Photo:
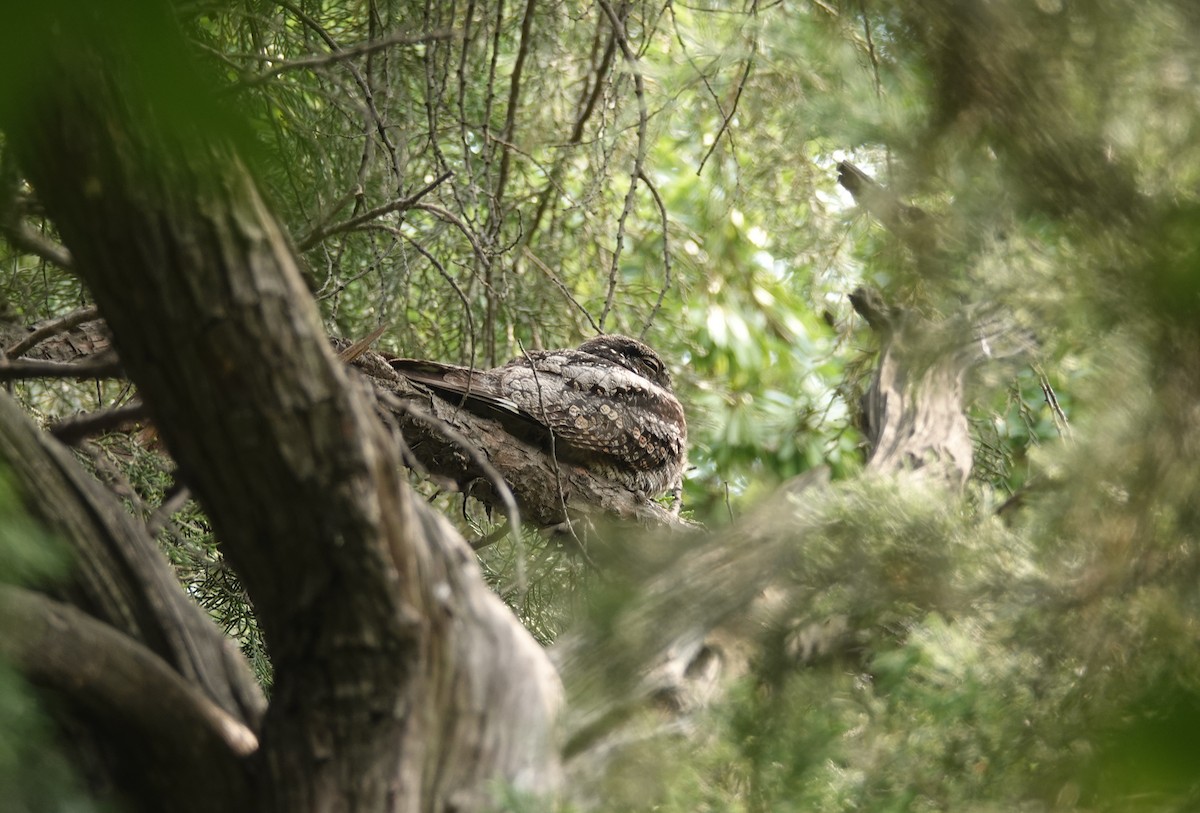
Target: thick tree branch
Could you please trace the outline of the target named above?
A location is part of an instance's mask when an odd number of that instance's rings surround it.
[[[22,588],[0,585],[0,622],[5,632],[0,638],[0,651],[32,681],[55,690],[104,719],[107,724],[129,728],[143,742],[140,750],[153,753],[161,769],[172,764],[181,784],[190,781],[198,767],[230,776],[239,774],[244,795],[248,778],[235,758],[252,754],[258,747],[257,737],[249,727],[216,704],[150,650],[106,624],[70,606]],[[164,750],[174,751],[175,758],[168,757]]]
[[[226,711],[253,729],[258,726],[266,701],[240,653],[180,588],[174,573],[147,530],[57,442],[36,428],[9,396],[0,394],[0,458],[20,483],[27,508],[67,543],[77,564],[67,582],[52,592],[150,649]]]
[[[123,363],[155,417],[158,429],[216,530],[221,546],[251,596],[275,666],[275,682],[257,753],[257,809],[473,810],[485,804],[496,781],[544,792],[556,782],[549,739],[558,686],[544,654],[486,586],[466,544],[406,488],[397,448],[375,410],[373,394],[335,357],[287,239],[236,153],[206,90],[194,80],[166,8],[129,0],[96,8],[49,4],[43,19],[15,34],[37,44],[27,67],[39,81],[19,109],[0,109],[14,152],[39,193],[112,330]],[[81,194],[78,178],[92,179]]]

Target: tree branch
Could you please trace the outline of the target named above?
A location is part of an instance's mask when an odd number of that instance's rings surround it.
[[[124,372],[121,362],[112,355],[108,354],[90,357],[83,361],[69,363],[52,361],[14,360],[0,359],[0,381],[5,381],[34,378],[72,378],[76,379],[109,378],[124,378]]]
[[[454,175],[452,171],[446,171],[436,179],[412,194],[372,209],[341,223],[330,226],[317,228],[299,241],[297,248],[301,251],[306,251],[324,239],[332,235],[350,231],[390,213],[406,211],[416,205],[419,200]]]
[[[199,743],[205,750],[220,747],[201,762],[251,754],[259,747],[254,732],[190,685],[167,663],[139,643],[77,609],[22,588],[0,584],[0,616],[6,632],[0,639],[0,650],[33,681],[54,688],[113,721],[139,729],[144,743],[155,743],[156,747],[194,737],[190,744],[177,746],[180,752],[188,752]],[[194,776],[191,764],[180,768],[185,775]]]
[[[67,543],[79,565],[68,582],[55,589],[55,595],[114,627],[117,631],[142,643],[197,686],[226,711],[256,729],[266,704],[245,660],[207,616],[181,589],[172,569],[145,528],[128,513],[115,496],[84,471],[71,453],[35,427],[11,398],[0,393],[0,458],[23,487],[24,502],[30,511]]]
[[[86,438],[103,432],[115,430],[149,417],[149,409],[143,403],[135,403],[124,406],[98,410],[94,412],[74,416],[58,421],[49,427],[50,433],[60,441],[68,445],[74,445]]]
[[[72,255],[66,248],[48,239],[33,229],[25,222],[18,220],[6,225],[3,230],[4,235],[11,245],[20,250],[63,268],[69,270],[73,268],[74,262]]]
[[[542,650],[489,589],[462,538],[407,488],[394,439],[376,414],[373,393],[335,357],[287,237],[261,197],[206,89],[197,84],[168,5],[119,0],[116,7],[71,6],[69,15],[53,3],[35,24],[4,33],[26,39],[38,90],[0,108],[6,138],[69,247],[121,350],[122,362],[155,416],[157,428],[213,524],[223,553],[251,597],[275,667],[274,693],[262,725],[253,804],[239,809],[384,809],[402,802],[409,809],[477,810],[489,802],[496,784],[545,793],[558,781],[551,734],[558,682]],[[88,195],[79,195],[79,178],[95,178]],[[279,3],[311,24],[293,3]],[[173,81],[143,82],[147,73]]]
[[[75,310],[57,319],[52,320],[32,331],[23,339],[4,351],[4,355],[10,359],[14,359],[22,355],[42,341],[98,317],[100,312],[93,306],[86,306]]]
[[[633,76],[638,107],[637,144],[633,166],[630,175],[630,183],[618,221],[616,239],[609,271],[609,277],[605,303],[598,321],[602,329],[612,307],[624,240],[626,221],[634,206],[638,181],[642,177],[647,147],[648,111],[643,77],[637,56],[630,46],[623,21],[607,0],[598,0],[599,6],[609,18],[618,44]]]
[[[251,777],[243,758],[258,750],[258,740],[253,731],[190,684],[159,657],[129,637],[74,608],[25,589],[0,584],[0,650],[31,682],[54,690],[84,710],[107,740],[125,742],[129,760],[139,762],[142,770],[156,772],[158,782],[166,781],[182,788],[193,784],[198,771],[208,778],[202,794],[180,795],[172,809],[183,810],[244,809],[250,797]],[[116,730],[125,735],[114,739]]]
[[[270,68],[256,75],[243,79],[238,83],[238,87],[249,87],[261,84],[286,72],[322,67],[366,55],[395,46],[414,45],[435,41],[449,39],[457,33],[448,29],[414,34],[398,31],[381,38],[339,47],[329,53],[323,54],[316,54],[276,62],[269,57],[258,54],[245,55],[263,61],[272,61]]]

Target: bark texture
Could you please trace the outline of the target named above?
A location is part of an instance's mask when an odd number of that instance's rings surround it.
[[[50,2],[5,37],[10,59],[30,60],[20,69],[36,79],[29,92],[4,99],[0,113],[6,136],[106,319],[128,376],[137,384],[182,475],[210,516],[222,547],[254,603],[277,673],[251,770],[257,782],[243,810],[472,810],[486,802],[489,782],[516,783],[536,792],[552,789],[556,777],[548,745],[558,681],[540,649],[487,589],[461,538],[408,493],[395,440],[374,412],[372,393],[335,358],[284,232],[271,215],[234,148],[236,135],[181,57],[186,49],[165,8],[134,2],[93,5]]]

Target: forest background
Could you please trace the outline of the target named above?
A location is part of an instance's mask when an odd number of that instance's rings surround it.
[[[1189,2],[957,0],[705,3],[246,0],[161,4],[188,60],[188,73],[159,72],[159,29],[123,5],[89,35],[117,40],[157,110],[235,148],[301,260],[300,270],[330,335],[358,339],[385,325],[376,347],[391,354],[491,367],[535,348],[572,346],[601,330],[642,336],[666,358],[689,418],[690,460],[682,500],[685,517],[729,539],[788,478],[828,468],[831,491],[775,517],[771,536],[793,539],[776,560],[793,581],[786,609],[765,625],[744,668],[711,703],[680,716],[652,707],[588,781],[586,794],[564,803],[615,810],[1191,810],[1200,802],[1197,453],[1200,376],[1200,54],[1200,15]],[[469,540],[498,538],[477,553],[484,577],[540,644],[610,625],[685,548],[652,531],[616,531],[637,553],[585,552],[530,527],[500,538],[503,517],[415,472],[411,484]],[[973,348],[963,398],[975,463],[962,492],[869,477],[860,401],[876,369],[880,337],[852,308],[849,295],[865,285],[910,321],[931,326],[923,363]],[[74,441],[76,456],[150,526],[182,585],[239,647],[268,695],[275,672],[245,588],[199,502],[180,500],[176,467],[150,424]],[[90,308],[96,299],[27,170],[37,152],[18,117],[53,25],[39,12],[14,11],[4,67],[2,318],[21,330]],[[0,673],[0,781],[21,809],[101,809],[77,756],[55,744],[64,730],[14,668]],[[25,508],[27,487],[13,474],[0,490],[0,564],[6,584],[51,585],[73,567]],[[16,372],[6,373],[10,394],[39,425],[134,403],[138,389],[122,376],[81,381]],[[883,184],[873,200],[838,183],[843,161]],[[50,3],[50,14],[93,20],[80,5]],[[806,644],[813,624],[837,629]]]

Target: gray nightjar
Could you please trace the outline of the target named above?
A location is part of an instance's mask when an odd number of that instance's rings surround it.
[[[660,357],[645,344],[633,338],[612,334],[591,338],[575,349],[531,351],[501,366],[486,370],[412,359],[390,359],[395,371],[470,411],[499,420],[508,431],[521,439],[553,449],[556,458],[586,467],[590,471],[649,499],[679,485],[686,462],[687,430],[683,408],[673,393],[670,375]]]

